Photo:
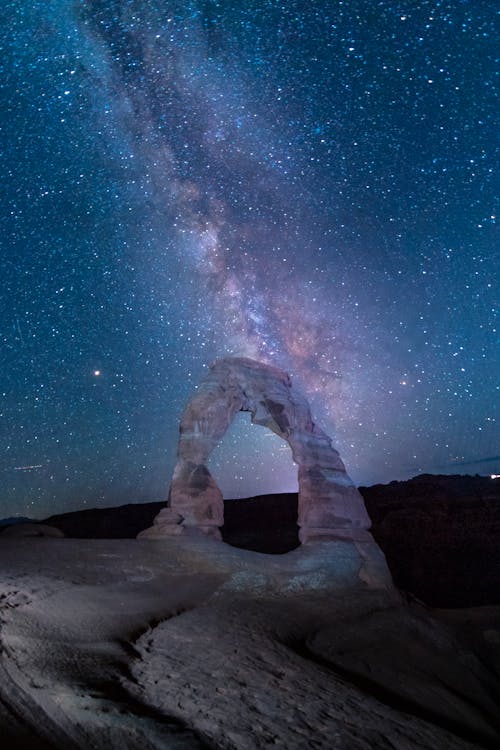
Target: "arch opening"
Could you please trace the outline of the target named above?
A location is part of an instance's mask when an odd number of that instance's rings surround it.
[[[293,459],[289,444],[283,439],[270,430],[251,421],[251,414],[246,411],[238,411],[228,428],[208,458],[207,466],[216,480],[225,500],[231,500],[263,495],[298,492],[298,468]]]
[[[208,459],[207,466],[222,492],[224,504],[224,523],[220,531],[224,542],[236,547],[269,554],[284,554],[299,546],[298,528],[298,468],[293,459],[289,444],[272,431],[252,422],[250,412],[239,411]]]

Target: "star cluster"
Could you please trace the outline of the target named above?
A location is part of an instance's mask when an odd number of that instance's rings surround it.
[[[164,499],[174,462],[178,422],[183,407],[211,360],[228,354],[250,356],[285,368],[310,399],[315,419],[332,436],[356,482],[367,483],[411,476],[419,472],[499,471],[499,253],[496,238],[496,4],[490,0],[346,1],[249,0],[245,2],[137,0],[7,0],[2,6],[2,44],[0,88],[2,281],[0,422],[2,438],[0,514],[44,515],[81,506]],[[263,430],[239,419],[210,464],[227,497],[292,489],[297,481],[289,453]]]

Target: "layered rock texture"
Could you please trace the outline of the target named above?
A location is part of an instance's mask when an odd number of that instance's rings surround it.
[[[344,539],[372,543],[371,535],[367,532],[370,522],[362,497],[347,474],[338,453],[332,446],[330,438],[313,422],[307,401],[293,386],[288,375],[279,369],[245,358],[225,358],[216,361],[188,404],[181,421],[177,464],[174,471],[168,506],[156,517],[154,526],[142,533],[142,537],[159,537],[179,534],[187,527],[194,527],[209,535],[220,537],[220,528],[224,522],[224,508],[222,494],[207,466],[208,458],[239,411],[250,412],[253,423],[267,427],[289,443],[298,471],[299,496],[298,511],[299,538],[302,543],[315,539]]]

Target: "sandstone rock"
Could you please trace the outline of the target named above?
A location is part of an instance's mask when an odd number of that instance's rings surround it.
[[[178,528],[195,527],[210,535],[220,537],[219,527],[223,526],[223,496],[207,466],[208,457],[223,436],[238,411],[250,411],[253,423],[265,426],[289,443],[294,460],[298,466],[299,499],[298,508],[298,521],[301,543],[314,539],[355,539],[361,543],[373,541],[369,533],[370,521],[361,496],[349,477],[337,451],[333,448],[329,437],[313,422],[307,401],[293,386],[288,375],[279,369],[245,358],[225,358],[216,361],[188,404],[181,420],[177,463],[173,475],[168,506],[157,516],[153,527],[139,534],[142,538],[163,536],[179,532]]]

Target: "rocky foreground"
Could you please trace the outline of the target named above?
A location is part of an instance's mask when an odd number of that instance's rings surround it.
[[[177,749],[258,750],[265,748],[336,750],[468,750],[500,747],[500,618],[499,595],[499,484],[482,477],[420,477],[409,482],[361,489],[373,523],[373,534],[388,558],[375,546],[349,539],[298,544],[296,494],[225,502],[223,537],[227,544],[207,537],[193,529],[177,537],[154,540],[130,539],[150,524],[162,504],[133,505],[54,516],[42,523],[10,525],[0,536],[0,747],[5,748],[46,749],[144,750]]]
[[[499,703],[500,699],[500,621],[497,608],[453,612],[453,622],[437,612],[404,602],[392,584],[382,555],[365,561],[356,546],[347,541],[310,543],[284,555],[266,555],[243,550],[207,538],[185,535],[164,540],[81,540],[58,538],[2,538],[0,547],[0,738],[3,748],[115,749],[214,748],[225,750],[256,750],[262,748],[345,750],[465,750],[500,747]]]

